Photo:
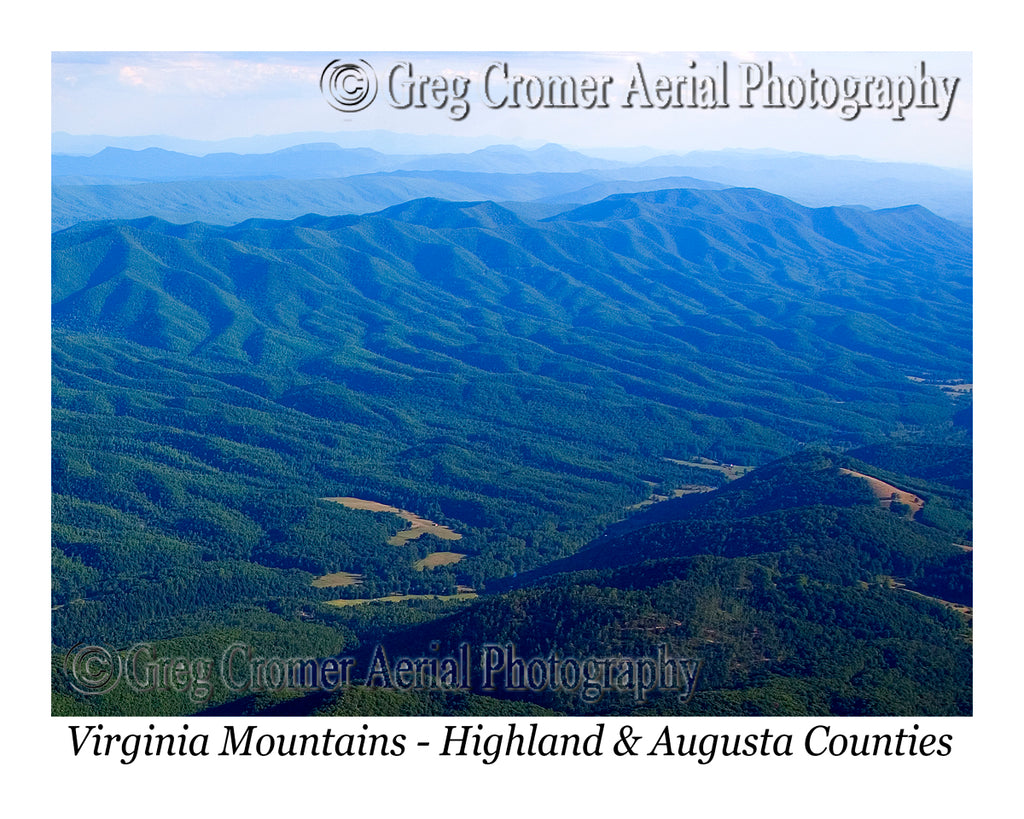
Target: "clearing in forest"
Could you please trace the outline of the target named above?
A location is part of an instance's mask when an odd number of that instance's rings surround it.
[[[716,487],[700,484],[688,484],[671,490],[671,495],[653,493],[646,499],[637,503],[626,507],[627,511],[632,511],[645,508],[652,505],[674,498],[681,497],[685,495],[702,493],[714,491]]]
[[[956,611],[965,616],[970,620],[973,618],[973,607],[925,594],[906,587],[905,582],[896,578],[884,575],[881,579],[886,587],[911,594],[923,599],[929,600]]]
[[[418,571],[439,566],[456,564],[466,556],[464,554],[450,551],[439,551],[431,554],[421,559],[414,562],[413,567]]]
[[[311,585],[317,588],[345,587],[362,585],[363,581],[363,575],[355,573],[341,571],[324,575],[313,580]]]
[[[936,380],[915,376],[905,376],[910,380],[914,382],[937,387],[947,395],[953,397],[964,395],[973,392],[973,383],[965,382],[961,379],[945,380]]]
[[[744,475],[755,468],[752,466],[718,462],[712,459],[700,457],[689,460],[681,460],[666,457],[662,460],[684,466],[705,469],[722,473],[729,480],[734,480]]]
[[[343,504],[346,508],[376,512],[385,512],[397,515],[411,524],[410,528],[400,531],[386,541],[391,545],[401,545],[426,533],[445,540],[461,540],[462,535],[445,526],[418,516],[411,512],[374,501],[351,497],[330,497],[323,500]]]
[[[376,598],[360,599],[343,599],[327,601],[328,605],[340,607],[356,606],[376,602],[399,602],[413,600],[436,600],[441,601],[466,600],[477,598],[478,594],[469,592],[457,592],[459,593],[448,595],[424,594],[394,594]]]
[[[894,500],[911,507],[910,518],[914,517],[924,504],[924,500],[912,493],[901,490],[890,484],[868,475],[841,467],[840,472],[867,480],[879,502],[884,506],[889,507]]]

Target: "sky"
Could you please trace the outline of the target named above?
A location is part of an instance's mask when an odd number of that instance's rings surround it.
[[[727,148],[770,149],[926,163],[961,168],[971,167],[973,95],[971,54],[962,52],[522,52],[388,52],[342,51],[329,52],[55,52],[52,56],[52,131],[119,136],[160,135],[205,140],[300,132],[354,132],[380,129],[404,133],[481,138],[488,142],[520,144],[527,148],[553,141],[579,150],[648,147],[655,153]],[[849,120],[835,107],[797,107],[767,108],[768,70],[795,93],[809,90],[811,77],[834,77],[838,84],[875,77],[895,82],[920,76],[922,62],[928,75],[959,78],[945,120],[940,109],[909,107],[898,122],[893,111],[871,107]],[[518,86],[524,102],[519,108],[493,106],[512,95],[515,76],[544,78],[571,77],[580,85],[587,76],[613,78],[605,86],[607,107],[567,109],[530,107],[526,80]],[[363,110],[342,112],[329,105],[319,84],[326,65],[334,61],[366,61],[378,83],[376,98]],[[657,77],[686,77],[691,84],[713,77],[715,98],[729,107],[641,107],[643,94],[626,95],[641,73],[652,98]],[[423,106],[399,107],[412,101],[409,78],[424,77],[439,90],[423,95]],[[754,79],[761,71],[762,85],[750,91],[751,107],[741,107],[744,78]],[[920,93],[920,86],[906,82],[903,87]]]

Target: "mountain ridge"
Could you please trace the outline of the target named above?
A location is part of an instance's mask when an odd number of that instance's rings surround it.
[[[971,604],[969,395],[940,382],[971,383],[973,236],[924,209],[810,208],[758,189],[624,192],[541,219],[514,205],[423,197],[362,215],[309,214],[292,220],[251,218],[226,227],[158,219],[80,223],[52,235],[52,635],[55,663],[74,644],[163,640],[169,653],[221,651],[224,637],[325,658],[386,643],[392,656],[418,656],[433,644],[513,642],[522,655],[653,656],[659,645],[703,662],[700,686],[691,703],[659,695],[644,703],[614,694],[595,705],[560,695],[496,692],[496,698],[299,697],[271,713],[347,713],[358,708],[628,714],[970,714],[970,624],[953,604]],[[460,533],[458,562],[424,570],[421,561],[453,544],[430,536],[390,546],[399,523],[323,500],[350,496],[409,511]],[[200,706],[167,698],[83,700],[57,681],[53,709],[65,714],[113,709],[195,712]],[[925,501],[917,511],[879,503],[865,481],[840,468],[888,480]],[[221,691],[210,712],[259,711],[268,703]],[[323,589],[313,580],[337,572],[360,583]],[[611,528],[631,507],[682,492]],[[462,585],[484,593],[472,603],[449,598]],[[397,594],[424,596],[410,603],[369,602]],[[730,483],[738,470],[720,463],[762,467]]]
[[[400,201],[399,179],[354,180],[358,176],[386,173],[406,174],[408,190],[402,200],[425,195],[467,199],[467,189],[457,187],[469,181],[484,198],[569,201],[574,190],[588,201],[611,192],[608,185],[652,187],[652,181],[670,177],[696,179],[695,187],[754,187],[778,193],[810,206],[859,204],[874,208],[921,204],[962,224],[971,224],[971,174],[928,166],[803,155],[714,152],[705,163],[686,163],[689,155],[668,158],[669,165],[602,160],[552,144],[531,151],[513,146],[492,146],[463,154],[386,154],[371,148],[341,148],[330,143],[288,147],[271,154],[210,154],[200,157],[153,148],[142,151],[108,149],[88,158],[53,154],[54,225],[65,225],[72,219],[103,215],[120,218],[147,206],[201,220],[210,213],[219,215],[212,221],[231,220],[226,212],[244,213],[231,196],[242,196],[250,215],[297,216],[295,202],[334,194],[345,212],[366,211]],[[447,174],[537,175],[583,173],[591,178],[572,187],[552,178],[537,177],[518,187],[510,179],[472,180]],[[345,186],[315,186],[316,192],[284,183],[291,180],[321,181],[328,179],[349,180]],[[171,188],[132,191],[129,186],[156,182]],[[605,186],[591,191],[581,191],[592,185]],[[506,195],[496,193],[503,185]]]

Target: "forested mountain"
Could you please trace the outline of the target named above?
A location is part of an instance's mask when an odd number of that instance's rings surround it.
[[[950,602],[970,604],[970,557],[946,530],[909,519],[880,504],[864,479],[841,472],[849,456],[812,450],[763,467],[716,491],[656,505],[626,535],[606,535],[570,558],[510,580],[517,588],[500,591],[454,611],[436,602],[408,608],[389,602],[317,613],[304,622],[247,613],[219,614],[201,635],[160,643],[163,650],[215,653],[217,647],[244,636],[257,646],[290,644],[317,657],[339,652],[355,658],[363,676],[381,650],[391,657],[460,656],[461,646],[471,646],[474,671],[454,691],[345,688],[341,693],[261,697],[219,694],[208,704],[189,703],[184,697],[129,698],[120,694],[76,706],[137,713],[181,709],[220,713],[343,714],[523,714],[536,707],[569,714],[786,715],[955,715],[971,713],[971,653],[969,623]],[[499,674],[487,684],[483,672],[485,649],[511,648],[521,660],[671,656],[701,662],[694,693],[684,701],[672,685],[653,689],[639,699],[633,690],[602,690],[600,697],[582,698],[580,688],[525,690]],[[932,488],[925,503],[941,502],[947,490]],[[204,621],[178,619],[178,629]],[[969,514],[969,501],[951,499]],[[57,701],[75,710],[64,693]],[[931,463],[942,468],[938,450]]]
[[[431,640],[440,640],[442,653],[462,644],[513,644],[521,657],[656,656],[659,647],[673,656],[702,659],[698,691],[688,703],[680,703],[674,691],[663,692],[638,707],[631,693],[588,707],[575,692],[525,694],[501,689],[497,694],[575,713],[597,712],[703,714],[970,714],[971,655],[965,620],[943,600],[970,604],[970,561],[948,532],[908,519],[879,504],[864,479],[840,472],[848,457],[821,452],[808,452],[767,465],[714,492],[655,505],[648,514],[658,519],[620,536],[604,537],[569,558],[514,581],[519,588],[496,595],[458,613],[390,635],[392,651],[416,654]],[[930,491],[927,502],[940,501],[944,492]]]
[[[971,233],[923,209],[808,208],[765,191],[672,189],[618,194],[541,219],[492,203],[414,199],[373,214],[179,225],[157,219],[80,223],[53,235],[53,640],[57,654],[80,641],[217,640],[292,629],[313,653],[347,651],[386,636],[414,648],[431,629],[453,638],[501,621],[513,640],[542,641],[548,632],[507,611],[569,607],[557,634],[608,636],[642,609],[657,619],[699,606],[672,646],[691,652],[719,628],[726,653],[752,623],[765,638],[763,676],[750,650],[734,663],[722,653],[714,695],[695,701],[704,714],[745,708],[754,682],[787,675],[802,681],[757,706],[769,712],[909,712],[923,685],[921,674],[873,671],[884,656],[902,668],[926,650],[941,650],[941,687],[921,708],[931,714],[969,711],[969,689],[949,681],[970,665],[959,616],[938,603],[887,587],[887,576],[954,603],[964,591],[963,543],[970,531],[968,397],[941,386],[971,381]],[[323,501],[345,496],[377,501],[425,516],[460,533],[461,562],[421,571],[415,561],[452,545],[430,535],[391,546],[398,519]],[[630,531],[597,535],[652,492],[725,485],[729,464],[760,465],[813,444],[852,450],[841,462],[821,453],[751,473],[722,490],[659,503]],[[879,506],[860,478],[839,475],[839,467],[892,480],[910,478],[926,503],[911,522]],[[449,594],[460,585],[493,592],[522,585],[472,603],[374,604],[330,611],[323,601],[402,593]],[[313,577],[334,572],[358,574],[361,585],[311,587]],[[872,680],[862,703],[849,680],[856,664]],[[826,652],[852,651],[849,667],[824,669]],[[893,440],[942,443],[946,450],[893,449]],[[95,707],[64,693],[55,700],[57,710]],[[379,706],[426,710],[445,706],[419,700]],[[823,692],[840,677],[848,681],[835,700]],[[482,713],[495,705],[482,699],[464,703]],[[850,642],[866,628],[867,654]],[[572,710],[564,700],[529,705]],[[721,613],[736,610],[734,631]]]
[[[907,163],[869,162],[856,157],[831,157],[776,151],[695,151],[680,155],[658,156],[641,164],[654,175],[663,176],[665,168],[703,179],[711,179],[733,186],[754,187],[771,191],[810,206],[837,204],[859,204],[874,208],[911,204],[919,204],[959,224],[970,225],[972,220],[972,177],[970,171]]]
[[[186,181],[143,182],[136,184],[93,184],[61,185],[53,188],[52,223],[55,231],[79,222],[102,219],[129,219],[152,216],[178,223],[200,221],[228,226],[251,218],[294,219],[310,213],[333,214],[368,213],[418,198],[431,197],[459,201],[555,202],[590,203],[614,193],[685,187],[711,189],[727,186],[686,177],[673,177],[632,181],[605,181],[596,173],[479,173],[456,171],[395,171],[359,174],[336,179],[205,179]],[[565,210],[564,206],[545,205],[550,214]]]
[[[413,154],[389,153],[369,148],[344,148],[330,142],[295,145],[267,154],[210,153],[200,157],[153,147],[140,150],[109,147],[90,156],[52,155],[52,225],[57,230],[81,221],[157,216],[178,223],[197,221],[230,225],[249,218],[293,219],[310,212],[328,215],[371,212],[415,198],[587,204],[614,193],[677,188],[754,187],[779,193],[807,206],[854,205],[881,208],[918,204],[965,226],[971,224],[972,186],[970,172],[916,165],[797,154],[717,151],[658,157],[639,163],[599,159],[552,144],[528,151],[514,146],[491,146],[471,153]]]

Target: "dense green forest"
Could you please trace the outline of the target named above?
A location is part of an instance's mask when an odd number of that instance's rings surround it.
[[[482,691],[480,676],[457,690],[344,689],[340,692],[246,694],[217,685],[203,702],[191,701],[186,693],[84,697],[68,689],[55,655],[55,712],[136,713],[359,713],[431,714],[454,708],[461,713],[529,713],[532,706],[560,713],[769,714],[968,714],[971,710],[970,619],[949,603],[971,604],[970,556],[948,531],[911,520],[882,506],[862,479],[839,473],[850,456],[818,451],[776,461],[716,491],[658,505],[636,516],[623,534],[608,533],[569,558],[496,584],[493,592],[471,603],[373,603],[339,610],[317,604],[308,593],[264,602],[275,614],[249,604],[165,619],[152,651],[167,656],[215,656],[237,640],[281,656],[352,656],[364,679],[378,645],[394,657],[450,656],[469,643],[476,657],[482,645],[512,645],[519,657],[655,657],[660,650],[701,662],[696,694],[682,703],[673,691],[656,691],[640,702],[630,693],[610,692],[595,702],[582,701],[578,691]],[[950,448],[934,448],[936,463]]]
[[[419,656],[434,639],[450,652],[461,642],[513,644],[519,656],[653,656],[665,646],[676,656],[699,658],[702,663],[696,695],[682,705],[671,691],[639,704],[630,695],[619,695],[590,706],[576,694],[538,694],[537,703],[568,713],[791,714],[965,714],[971,711],[970,620],[948,602],[970,603],[970,558],[946,531],[897,515],[879,504],[864,480],[839,473],[848,456],[809,452],[771,464],[713,493],[655,507],[658,519],[622,535],[602,538],[568,559],[512,581],[517,588],[499,593],[439,620],[407,625],[387,637],[394,652]]]
[[[457,695],[363,693],[236,702],[223,690],[201,706],[171,695],[133,701],[122,691],[90,699],[69,689],[59,666],[64,653],[83,640],[123,648],[144,639],[180,653],[211,651],[236,638],[277,651],[365,656],[378,641],[421,654],[432,640],[514,641],[525,650],[646,652],[660,641],[704,660],[700,687],[685,713],[969,713],[970,649],[963,616],[942,602],[971,604],[971,399],[940,388],[971,376],[971,241],[970,232],[916,207],[881,211],[803,207],[759,190],[661,190],[619,195],[541,220],[492,204],[416,200],[372,215],[248,221],[231,227],[142,221],[81,223],[53,236],[53,629],[55,712],[167,713],[203,710],[417,713],[545,708],[577,714],[579,702],[554,696],[523,703],[477,691]],[[406,524],[395,515],[350,509],[323,499],[341,495],[378,501],[425,517],[462,535],[456,542],[425,535],[398,545],[386,542]],[[871,475],[925,499],[918,513],[882,506],[864,482],[839,468]],[[482,593],[474,602],[430,600],[333,608],[327,601],[401,594],[449,595],[462,585]],[[465,556],[460,562],[421,571],[416,560],[447,549]],[[641,500],[691,487],[705,490],[656,504],[620,522]],[[335,571],[359,575],[359,584],[320,588],[312,580]],[[762,467],[733,482],[724,463]],[[636,703],[603,701],[601,710],[629,710]],[[643,707],[672,711],[660,699]]]

